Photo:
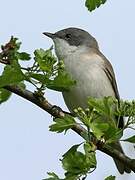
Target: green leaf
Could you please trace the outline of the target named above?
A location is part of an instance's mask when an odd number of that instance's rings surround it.
[[[63,180],[78,180],[78,175],[73,175],[69,173],[65,173],[65,177],[66,176]]]
[[[6,65],[2,74],[0,77],[0,87],[4,87],[4,86],[12,84],[16,84],[25,79],[25,77],[20,68],[20,64],[19,66],[18,62],[14,61],[13,62],[11,65]]]
[[[79,145],[73,145],[75,146],[71,147],[69,151],[63,155],[63,157],[62,161],[63,167],[67,172],[68,173],[67,175],[69,176],[78,174],[86,172],[85,166],[86,162],[85,159],[86,161],[85,155],[81,152],[77,151],[77,149]]]
[[[84,145],[84,149],[86,157],[86,161],[88,165],[89,163],[90,168],[96,168],[96,164],[97,164],[95,153],[96,147],[95,148],[94,144],[86,143]]]
[[[42,180],[62,180],[53,172],[48,172],[47,174],[51,177],[44,179]]]
[[[104,97],[103,99],[99,99],[90,97],[88,100],[88,104],[89,106],[94,108],[98,113],[104,116],[105,116],[110,119],[113,119],[115,114],[116,101],[117,100],[112,97],[108,96],[109,97]]]
[[[55,56],[53,55],[51,50],[49,49],[50,50],[37,49],[36,51],[35,49],[34,55],[35,53],[35,58],[34,58],[38,63],[40,67],[40,69],[46,72],[51,73],[53,71],[53,67],[54,65],[57,61]]]
[[[86,0],[85,5],[88,9],[90,11],[92,11],[100,6],[106,2],[106,0]]]
[[[75,81],[71,79],[70,75],[64,71],[64,64],[61,62],[57,63],[57,59],[56,58],[53,54],[50,48],[49,50],[38,49],[34,51],[35,56],[34,58],[37,63],[38,63],[38,67],[37,68],[38,72],[41,72],[39,76],[37,73],[35,73],[31,74],[30,72],[31,77],[39,81],[48,88],[53,90],[60,91],[68,91],[72,85],[73,86],[75,83]]]
[[[122,130],[118,128],[112,127],[114,126],[109,126],[108,130],[105,132],[104,137],[106,141],[106,143],[110,143],[118,141],[122,136],[123,134],[123,130]]]
[[[51,55],[51,51],[49,50],[45,50],[41,48],[34,51],[34,52],[36,60],[38,60],[38,58],[42,59],[47,55],[49,55],[47,54]]]
[[[94,10],[96,8],[96,4],[95,0],[86,0],[85,5],[88,9],[90,11]]]
[[[43,84],[46,84],[50,82],[52,80],[50,80],[45,76],[47,75],[42,74],[32,73],[28,74],[30,75],[30,77],[35,79]]]
[[[67,115],[63,118],[56,118],[55,120],[55,124],[53,124],[49,126],[50,130],[51,131],[55,132],[60,133],[64,131],[66,132],[67,130],[71,128],[75,125],[75,121],[74,118],[73,118],[70,116]]]
[[[6,101],[10,98],[11,94],[11,92],[5,89],[1,88],[0,89],[0,104]]]
[[[111,175],[112,176],[108,176],[107,178],[104,179],[107,180],[115,180],[116,177]]]
[[[77,149],[82,143],[74,145],[62,156],[64,157],[68,156],[70,154],[74,154],[77,150]]]
[[[83,152],[77,151],[78,147],[82,144],[77,144],[79,145],[75,145],[70,148],[63,156],[62,162],[63,166],[63,167],[66,171],[66,173],[65,174],[67,178],[71,177],[76,176],[73,178],[77,179],[75,177],[85,175],[89,172],[90,168],[95,168],[95,154],[94,152],[90,152],[89,154],[88,150],[86,154],[81,153]]]
[[[91,128],[93,133],[97,138],[98,139],[102,138],[100,137],[103,136],[108,129],[109,128],[109,124],[107,123],[102,122],[102,120],[99,120],[98,119],[94,120],[90,125],[90,129]]]
[[[115,99],[111,97],[106,97],[102,99],[89,98],[88,103],[90,109],[91,107],[95,110],[93,111],[94,113],[93,118],[90,123],[90,128],[91,128],[94,135],[99,139],[103,136],[107,143],[110,143],[114,141],[118,140],[122,137],[123,131],[124,130],[120,130],[117,126],[116,116],[115,111],[116,113],[116,107],[118,107],[118,101]]]
[[[126,141],[131,143],[135,143],[135,135],[133,136],[123,140],[121,141]]]
[[[99,99],[90,97],[88,100],[88,104],[90,108],[92,107],[99,113],[103,115],[106,115],[106,105],[105,107],[103,99]]]
[[[93,118],[100,120],[102,122],[107,123],[112,126],[116,127],[117,122],[116,117],[116,108],[118,104],[118,101],[112,97],[104,97],[103,99],[89,98],[88,100],[88,104],[90,109],[92,108],[94,109],[94,113],[95,117]]]
[[[95,0],[95,1],[97,8],[101,5],[101,0]]]
[[[31,59],[30,54],[26,53],[27,52],[23,52],[19,53],[18,51],[17,55],[18,59],[22,60],[26,60],[27,61]]]
[[[62,70],[63,71],[61,71],[57,74],[59,75],[55,77],[54,80],[50,80],[47,85],[47,88],[52,89],[58,91],[69,91],[71,87],[71,86],[75,85],[76,82],[75,81],[71,79],[70,75],[66,73],[66,72]]]

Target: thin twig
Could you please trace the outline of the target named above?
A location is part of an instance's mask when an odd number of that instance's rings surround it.
[[[16,86],[6,86],[4,88],[22,97],[36,105],[45,111],[46,111],[50,114],[55,117],[63,118],[65,115],[64,111],[61,110],[57,111],[59,110],[54,111],[53,105],[48,102],[44,97],[36,97],[36,95],[28,90],[22,89],[20,87]],[[108,145],[106,145],[100,146],[98,140],[96,144],[97,145],[97,149],[105,153],[114,158],[119,160],[132,170],[134,173],[135,171],[135,159],[131,159],[124,154],[120,152],[112,147]],[[83,138],[86,140],[88,139],[88,134],[87,130],[80,125],[76,123],[72,129],[72,130],[78,134]],[[94,144],[95,142],[95,137],[94,139]]]

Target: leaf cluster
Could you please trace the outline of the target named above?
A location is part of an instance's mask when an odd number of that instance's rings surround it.
[[[34,51],[34,59],[31,59],[31,58],[29,53],[24,52],[20,52],[20,50],[21,42],[18,42],[18,39],[14,37],[11,37],[10,41],[6,44],[1,46],[0,59],[0,63],[4,64],[4,69],[0,77],[0,103],[1,103],[5,101],[10,97],[11,93],[6,90],[2,88],[5,87],[9,85],[17,85],[21,87],[26,87],[26,81],[34,86],[36,92],[37,92],[41,95],[43,95],[46,88],[52,89],[58,91],[68,91],[75,83],[75,81],[71,79],[70,75],[65,71],[63,61],[58,62],[56,57],[53,54],[51,49],[46,50],[42,49],[38,49]],[[22,67],[21,65],[21,61],[29,61],[33,62],[31,67]]]
[[[85,179],[87,175],[87,173],[90,173],[92,171],[96,168],[96,163],[95,152],[93,151],[93,147],[88,143],[84,143],[86,144],[83,144],[84,153],[83,153],[80,151],[78,151],[78,147],[82,144],[75,145],[73,146],[64,154],[62,160],[61,158],[62,165],[65,171],[65,178],[62,180],[74,180],[81,179],[79,178]],[[49,176],[53,176],[44,180],[55,179],[60,180],[60,178],[54,173],[48,173]]]
[[[73,179],[78,179],[86,177],[88,173],[90,173],[92,168],[95,169],[96,167],[96,147],[93,142],[93,137],[95,137],[102,145],[106,144],[110,144],[114,142],[119,140],[122,136],[125,129],[130,128],[135,125],[135,105],[134,101],[130,102],[124,101],[118,101],[117,99],[110,97],[106,97],[102,99],[88,98],[88,108],[84,109],[80,107],[74,110],[75,113],[79,120],[74,121],[73,117],[67,116],[61,119],[55,119],[55,123],[50,126],[50,131],[56,132],[60,133],[68,130],[76,125],[82,125],[87,130],[87,134],[84,143],[84,150],[85,154],[77,151],[78,145],[73,146],[67,153],[63,156],[62,163],[64,170],[66,170],[64,179],[69,179],[73,177]],[[122,129],[119,128],[119,124],[122,119],[121,116],[127,116],[128,118],[125,124]],[[135,143],[135,135],[126,139],[121,140],[126,141],[131,143]],[[110,180],[114,180],[115,178],[114,176],[110,176],[105,179]],[[86,160],[88,157],[88,161]],[[61,178],[56,177],[59,179]]]

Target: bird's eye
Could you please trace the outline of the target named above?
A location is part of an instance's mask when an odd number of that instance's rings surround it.
[[[66,39],[70,39],[71,38],[71,34],[66,34],[65,37]]]

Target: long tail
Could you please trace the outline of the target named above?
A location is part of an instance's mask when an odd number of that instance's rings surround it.
[[[126,164],[122,163],[118,160],[114,158],[113,159],[120,174],[123,174],[124,172],[129,173],[131,172],[131,169],[126,166]],[[124,154],[123,150],[121,146],[120,142],[116,142],[111,145],[113,147]]]

